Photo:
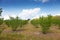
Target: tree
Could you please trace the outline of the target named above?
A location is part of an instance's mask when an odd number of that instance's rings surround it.
[[[10,17],[10,19],[9,20],[5,20],[5,22],[8,26],[12,28],[13,31],[16,31],[17,27],[21,27],[20,28],[24,25],[28,23],[28,20],[23,20],[18,18],[20,17],[13,18],[15,17]]]
[[[35,26],[37,28],[39,28],[39,19],[33,19],[32,21],[31,19],[31,24]]]
[[[52,16],[50,15],[47,16],[49,17],[40,17],[39,20],[41,22],[39,22],[42,27],[41,26],[43,34],[46,34],[48,32],[51,25]]]
[[[2,8],[0,8],[0,15],[1,17],[2,9]]]

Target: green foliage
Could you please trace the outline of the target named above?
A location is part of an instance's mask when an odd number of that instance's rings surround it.
[[[0,35],[1,33],[4,29],[1,25],[3,24],[3,18],[0,18]]]
[[[9,22],[10,20],[9,24],[10,22],[10,28],[11,26],[14,32],[18,26],[19,26],[20,22],[19,18],[17,16],[16,18],[10,17],[10,18]]]
[[[59,26],[59,30],[60,28],[60,20],[59,16],[57,17],[57,16],[52,19],[52,23]]]
[[[0,18],[0,25],[3,24],[3,18]]]
[[[27,21],[29,20],[20,20],[20,27],[21,27],[29,22]]]
[[[1,26],[2,25],[4,20],[2,19],[4,18],[0,18],[0,33],[0,35],[3,30],[3,28]],[[0,8],[0,15],[1,17],[2,9],[2,8]]]
[[[10,20],[4,20],[5,24],[9,27],[10,27]]]
[[[38,28],[39,22],[39,20],[37,19],[33,19],[32,21],[31,19],[31,24],[32,24],[37,28]]]
[[[12,17],[11,16],[9,20],[5,20],[5,23],[9,26],[7,27],[11,27],[14,32],[17,28],[17,27],[21,27],[26,24],[27,24],[28,21],[26,20],[19,19],[19,17],[14,18]]]
[[[41,26],[42,30],[42,31],[44,34],[48,32],[51,25],[51,21],[52,17],[51,15],[48,15],[48,17],[40,17],[39,20],[41,22],[39,22],[42,27]]]

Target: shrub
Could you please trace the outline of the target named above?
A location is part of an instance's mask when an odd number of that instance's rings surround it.
[[[18,26],[19,26],[20,22],[19,18],[17,16],[16,18],[10,17],[10,23],[9,21],[11,28],[12,26],[12,30],[15,31]]]
[[[27,24],[28,22],[28,20],[20,20],[20,27],[22,27],[22,26]]]
[[[9,27],[10,27],[10,20],[4,20],[5,24]]]
[[[47,16],[49,17],[40,17],[39,20],[41,22],[39,22],[42,27],[40,28],[42,28],[42,32],[45,34],[48,32],[51,25],[51,20],[52,16],[50,15]]]
[[[31,24],[32,24],[37,28],[38,28],[39,22],[39,20],[37,19],[33,19],[32,21],[31,19]]]
[[[3,23],[3,18],[0,18],[0,25],[4,24]]]

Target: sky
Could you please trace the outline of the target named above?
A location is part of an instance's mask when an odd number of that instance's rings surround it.
[[[60,15],[60,0],[0,0],[0,8],[2,8],[3,12],[2,13],[2,17],[4,17],[4,19],[9,19],[9,16],[16,17],[17,16],[22,19],[31,19],[38,18],[42,16],[46,16],[51,14],[51,15],[55,16],[56,15]]]

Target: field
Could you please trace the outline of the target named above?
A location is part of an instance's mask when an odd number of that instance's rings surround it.
[[[60,8],[59,10],[60,6],[60,0],[0,0],[0,40],[60,40]]]
[[[19,19],[19,17],[14,18],[12,17],[9,18],[11,19],[5,20],[2,18],[0,18],[0,40],[60,40],[60,20],[59,16],[56,16],[54,17],[50,15],[47,16],[49,17],[40,17],[39,19],[35,19],[29,20],[31,19],[25,20]]]
[[[50,29],[51,32],[47,33],[48,34],[44,34],[41,32],[41,28],[36,28],[30,23],[27,24],[23,26],[24,27],[19,30],[18,29],[20,28],[16,29],[18,30],[14,32],[12,32],[12,29],[8,27],[6,27],[8,26],[4,24],[0,26],[4,26],[5,28],[3,32],[1,33],[0,40],[60,40],[60,31],[57,26],[52,25]]]

